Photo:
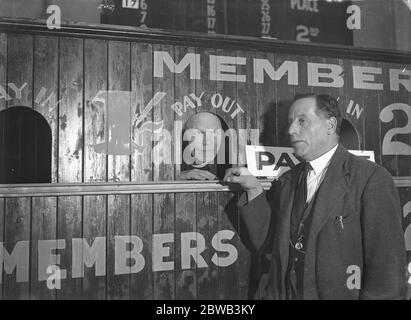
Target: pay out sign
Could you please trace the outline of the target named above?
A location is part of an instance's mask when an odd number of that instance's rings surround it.
[[[293,153],[293,148],[285,147],[280,147],[258,146],[246,145],[246,157],[248,170],[255,176],[260,177],[270,177],[275,178],[280,176],[285,172],[292,168],[300,162]],[[374,151],[350,150],[348,151],[358,156],[363,157],[375,163]]]

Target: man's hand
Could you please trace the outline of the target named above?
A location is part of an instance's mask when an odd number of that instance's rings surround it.
[[[206,170],[196,169],[191,169],[193,170],[182,171],[179,176],[178,178],[181,180],[218,180],[218,178],[212,173]]]
[[[236,168],[231,168],[227,169],[223,180],[227,182],[234,183],[238,183],[241,187],[247,194],[248,202],[255,198],[263,192],[263,188],[257,178],[250,173],[247,168],[243,167],[238,167]]]

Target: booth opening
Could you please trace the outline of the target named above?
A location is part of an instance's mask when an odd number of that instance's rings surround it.
[[[22,106],[14,106],[0,112],[0,183],[5,184],[32,183],[51,183],[51,152],[52,138],[51,129],[45,118],[38,112],[30,108]]]
[[[347,149],[350,150],[360,150],[360,140],[358,134],[356,130],[349,120],[345,119],[343,119],[341,124],[340,139],[341,144]]]

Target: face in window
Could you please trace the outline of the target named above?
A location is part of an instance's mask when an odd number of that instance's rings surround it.
[[[320,156],[329,150],[332,145],[332,129],[332,120],[328,119],[317,111],[316,100],[313,96],[296,100],[290,107],[289,116],[289,127],[288,131],[295,154],[307,161],[310,161]]]
[[[222,130],[221,123],[217,116],[207,112],[202,112],[192,116],[187,122],[184,136],[185,140],[191,141],[192,150],[191,155],[195,160],[194,164],[204,164],[213,162],[220,147],[222,138],[221,136]]]

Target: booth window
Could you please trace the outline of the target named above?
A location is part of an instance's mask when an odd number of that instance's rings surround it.
[[[360,148],[360,140],[358,134],[356,130],[349,120],[345,119],[343,119],[341,124],[340,141],[342,145],[346,148],[350,150],[359,150]]]
[[[14,106],[0,112],[0,183],[5,184],[32,183],[51,183],[51,148],[52,136],[50,126],[44,117],[39,113],[31,108],[20,106]]]

